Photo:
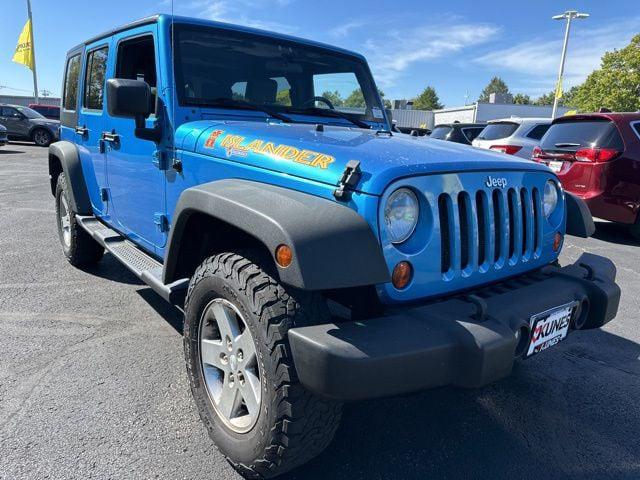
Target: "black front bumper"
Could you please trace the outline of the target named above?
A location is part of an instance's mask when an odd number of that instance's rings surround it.
[[[324,397],[342,401],[350,401],[406,393],[439,386],[479,387],[508,376],[523,343],[517,339],[516,332],[527,332],[529,319],[535,314],[572,302],[577,302],[571,329],[589,329],[601,327],[616,316],[620,298],[620,289],[615,282],[616,268],[607,258],[584,253],[576,263],[562,268],[549,266],[539,271],[463,295],[415,307],[394,310],[379,318],[295,328],[288,333],[299,379],[310,390]]]

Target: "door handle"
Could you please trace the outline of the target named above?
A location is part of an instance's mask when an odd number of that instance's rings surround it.
[[[75,126],[74,130],[75,132],[83,137],[88,135],[89,131],[87,127],[86,129],[86,126]]]
[[[115,131],[109,132],[103,132],[101,138],[103,141],[113,143],[119,143],[120,139],[120,137]]]

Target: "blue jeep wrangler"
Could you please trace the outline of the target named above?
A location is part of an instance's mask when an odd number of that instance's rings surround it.
[[[576,264],[561,267],[557,261],[565,233],[588,237],[595,228],[584,203],[563,191],[555,175],[544,165],[455,144],[393,133],[365,58],[357,54],[314,42],[226,24],[162,15],[141,20],[90,39],[69,51],[66,62],[61,117],[61,139],[49,148],[49,168],[62,250],[71,264],[79,266],[98,262],[106,249],[167,301],[184,310],[184,352],[192,393],[205,425],[218,448],[243,475],[254,478],[273,477],[311,459],[328,445],[338,425],[342,402],[413,392],[437,386],[479,387],[508,376],[516,359],[528,357],[558,343],[572,330],[599,328],[616,315],[620,295],[611,261],[585,253]]]

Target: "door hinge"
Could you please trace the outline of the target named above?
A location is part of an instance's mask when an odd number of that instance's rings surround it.
[[[165,151],[159,150],[154,150],[152,155],[153,159],[153,164],[160,170],[167,170],[168,166],[167,155]]]
[[[354,190],[360,179],[362,174],[360,168],[360,161],[356,160],[350,160],[347,164],[338,185],[338,188],[332,193],[337,200],[348,201],[350,198],[350,192]]]
[[[168,218],[165,214],[159,213],[155,213],[154,216],[154,222],[156,226],[160,232],[165,232],[169,231],[169,223]]]
[[[101,188],[100,191],[100,197],[102,202],[108,202],[110,197],[110,193],[108,188]]]

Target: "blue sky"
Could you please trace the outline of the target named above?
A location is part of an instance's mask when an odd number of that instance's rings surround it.
[[[395,1],[331,0],[316,1],[302,0],[174,0],[174,13],[243,24],[326,42],[363,53],[368,59],[377,82],[389,98],[405,98],[415,96],[427,85],[433,85],[446,106],[462,105],[466,98],[473,102],[492,75],[499,75],[505,80],[513,93],[525,93],[534,97],[553,89],[563,37],[563,25],[550,17],[567,9],[577,9],[591,14],[591,18],[574,23],[570,44],[565,83],[567,87],[580,82],[598,65],[603,51],[624,47],[634,34],[640,33],[640,11],[637,1],[622,0],[594,1],[559,0],[503,1],[459,0],[455,2],[415,0]],[[171,12],[171,0],[110,0],[106,2],[79,0],[32,0],[39,87],[59,95],[64,54],[71,47],[89,37],[123,23],[157,12]],[[32,87],[31,71],[10,61],[26,16],[26,0],[2,0],[2,14],[0,18],[0,87],[0,93],[27,94]]]

